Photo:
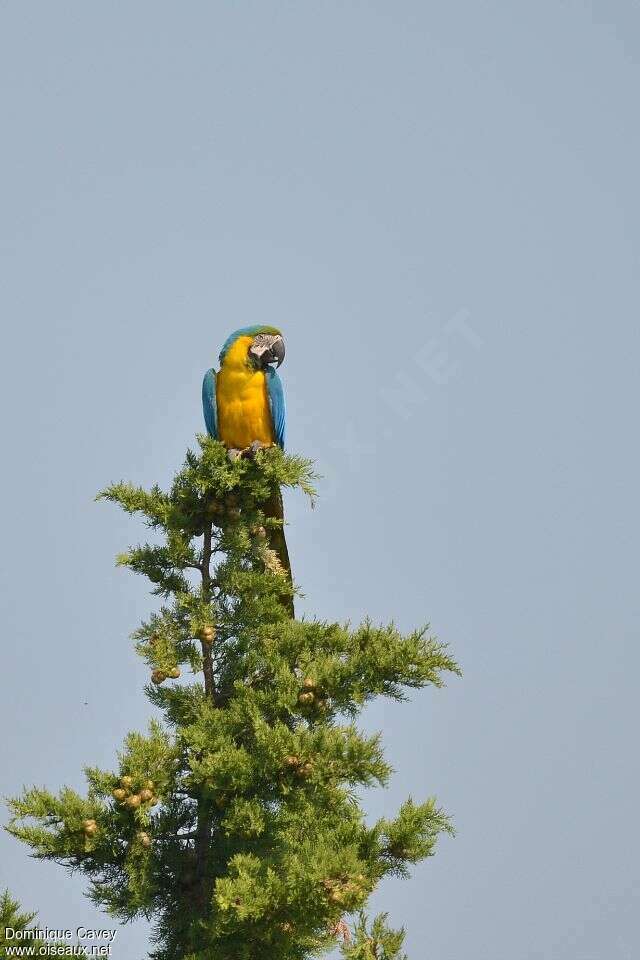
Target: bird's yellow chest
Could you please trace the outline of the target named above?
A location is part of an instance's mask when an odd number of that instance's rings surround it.
[[[251,342],[251,338],[240,338],[230,349],[220,370],[216,377],[216,395],[219,438],[227,447],[241,449],[248,447],[255,439],[268,445],[274,442],[273,429],[265,374],[248,366],[246,360],[248,347]]]

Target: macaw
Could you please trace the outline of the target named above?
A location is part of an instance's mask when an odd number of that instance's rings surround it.
[[[212,367],[205,374],[202,387],[202,397],[204,418],[208,434],[227,446],[231,459],[254,454],[260,448],[277,444],[284,450],[286,421],[285,397],[281,380],[273,365],[280,366],[285,356],[285,344],[280,331],[270,326],[257,325],[238,329],[226,339],[219,356],[220,368],[217,373]],[[291,579],[291,568],[283,528],[280,526],[269,531],[269,545],[275,552],[287,576]],[[276,489],[263,508],[266,515],[283,520],[283,506],[280,490]],[[292,602],[286,601],[289,612],[293,615]]]
[[[222,442],[231,450],[243,451],[253,445],[267,445],[277,444],[284,449],[286,416],[283,386],[279,376],[271,364],[281,365],[285,356],[285,346],[281,333],[274,327],[258,325],[239,329],[227,338],[219,355],[220,369],[218,373],[211,369],[205,374],[202,393],[205,423],[209,434]]]

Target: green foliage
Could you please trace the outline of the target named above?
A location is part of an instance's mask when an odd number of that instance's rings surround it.
[[[36,950],[43,950],[42,956],[63,955],[62,951],[67,947],[67,943],[53,940],[45,940],[39,935],[45,931],[31,925],[36,916],[36,912],[22,912],[20,905],[6,889],[0,897],[0,958],[5,958],[9,956],[8,947]]]
[[[341,951],[345,960],[406,960],[406,955],[400,952],[405,938],[404,930],[397,931],[386,926],[387,914],[379,914],[369,928],[366,916],[362,913],[355,928],[353,940],[344,944]]]
[[[147,696],[163,713],[164,724],[152,723],[147,735],[129,734],[114,773],[87,767],[86,797],[66,788],[56,795],[35,786],[10,802],[12,817],[8,830],[31,846],[35,856],[54,860],[87,875],[93,900],[124,921],[143,915],[153,920],[157,960],[249,960],[302,960],[334,946],[340,939],[344,914],[360,915],[351,942],[342,946],[346,960],[399,960],[403,934],[390,931],[379,917],[369,931],[362,912],[372,891],[386,875],[405,875],[409,865],[433,854],[437,836],[451,826],[434,801],[404,803],[395,817],[368,825],[355,796],[359,787],[386,784],[391,774],[378,736],[366,737],[354,726],[360,712],[377,695],[403,700],[408,689],[442,685],[445,672],[459,672],[447,649],[423,628],[404,636],[395,626],[351,625],[291,619],[288,610],[289,582],[270,561],[264,530],[282,523],[262,510],[275,485],[297,487],[314,498],[311,463],[273,448],[231,463],[222,444],[201,437],[199,454],[190,452],[169,493],[117,483],[100,495],[141,516],[163,541],[133,548],[119,557],[117,562],[147,577],[165,604],[133,633],[136,650],[151,670]]]
[[[17,942],[15,938],[7,938],[7,928],[19,931],[27,930],[35,917],[36,913],[22,913],[19,902],[12,898],[8,890],[6,889],[0,898],[0,958],[7,957],[6,947]],[[30,940],[29,943],[41,943],[41,941]]]

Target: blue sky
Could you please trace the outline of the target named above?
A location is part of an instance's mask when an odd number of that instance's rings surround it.
[[[28,783],[81,785],[84,762],[111,767],[125,732],[145,726],[152,710],[140,694],[147,675],[127,636],[154,606],[143,581],[114,568],[113,555],[145,534],[136,522],[92,498],[110,480],[167,484],[201,426],[200,380],[230,330],[249,323],[277,324],[285,333],[289,449],[314,458],[323,479],[316,511],[295,495],[287,499],[290,550],[307,614],[356,622],[365,615],[409,629],[427,620],[461,660],[465,677],[402,705],[376,704],[365,716],[368,729],[382,729],[396,775],[390,789],[365,798],[371,817],[394,811],[405,796],[437,795],[459,831],[406,881],[384,883],[374,902],[407,928],[411,960],[630,960],[638,954],[637,710],[638,364],[640,2],[339,2],[42,3],[0,5],[0,99],[3,119],[0,307],[5,331],[0,399],[4,413],[2,628],[5,637],[0,792],[11,795]],[[16,840],[0,836],[0,879],[50,926],[105,924],[82,894],[82,880],[30,859]],[[147,929],[141,923],[119,931],[114,957],[144,956]]]

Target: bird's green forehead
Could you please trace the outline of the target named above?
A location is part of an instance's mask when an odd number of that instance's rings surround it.
[[[275,327],[267,325],[254,325],[238,329],[228,337],[223,346],[220,353],[220,359],[221,363],[229,349],[238,338],[245,336],[255,337],[259,334],[268,334],[274,336],[281,336],[281,331]]]
[[[255,332],[258,333],[270,334],[272,335],[281,336],[281,331],[277,328],[273,326],[264,325],[255,328]]]

